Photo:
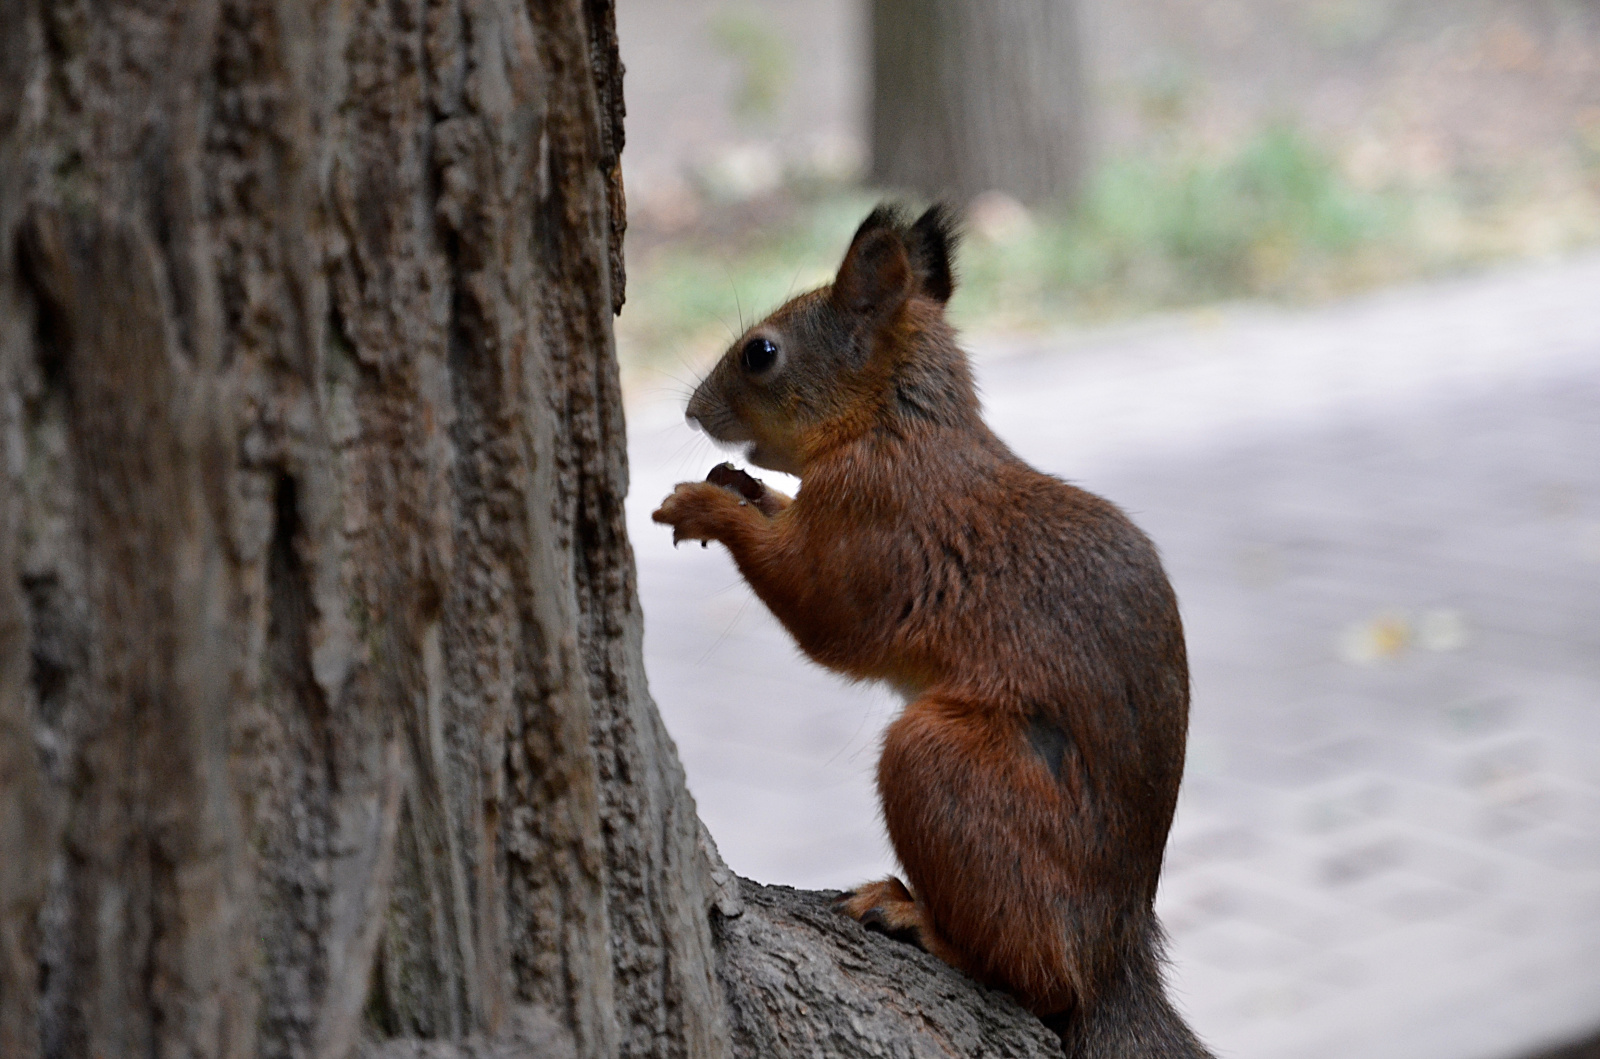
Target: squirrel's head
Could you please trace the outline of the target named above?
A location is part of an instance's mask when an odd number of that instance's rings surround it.
[[[686,416],[718,442],[749,445],[748,459],[759,467],[799,475],[811,458],[832,446],[907,417],[935,422],[964,420],[976,414],[976,400],[967,363],[943,314],[954,287],[952,256],[956,240],[953,216],[938,204],[908,225],[899,209],[880,205],[858,228],[833,283],[794,298],[740,336],[692,394]]]

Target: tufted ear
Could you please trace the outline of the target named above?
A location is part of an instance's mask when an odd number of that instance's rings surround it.
[[[946,204],[938,203],[930,208],[910,227],[905,240],[910,261],[917,279],[920,294],[942,304],[947,302],[955,289],[955,277],[952,258],[959,238],[957,221],[954,213]]]
[[[833,284],[831,299],[836,307],[844,312],[878,321],[892,315],[913,293],[914,276],[911,261],[902,235],[903,225],[897,210],[883,205],[869,215],[858,229]]]

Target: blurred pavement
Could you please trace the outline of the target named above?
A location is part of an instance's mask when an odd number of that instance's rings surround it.
[[[991,424],[1029,461],[1122,504],[1160,545],[1185,612],[1195,684],[1189,765],[1158,904],[1171,935],[1175,998],[1223,1059],[1505,1059],[1600,1027],[1600,255],[1388,293],[1309,312],[1227,309],[1087,335],[974,348]],[[850,686],[802,660],[717,547],[674,549],[647,514],[676,480],[701,477],[721,456],[683,425],[679,407],[656,403],[629,409],[633,482],[628,516],[639,563],[651,687],[677,743],[702,813],[732,868],[762,881],[841,888],[893,870],[871,783],[878,736],[898,703],[880,690]]]

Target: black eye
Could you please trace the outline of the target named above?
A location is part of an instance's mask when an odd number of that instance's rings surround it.
[[[778,347],[767,338],[753,338],[744,345],[740,354],[740,362],[743,369],[750,374],[760,374],[771,368],[777,359]]]

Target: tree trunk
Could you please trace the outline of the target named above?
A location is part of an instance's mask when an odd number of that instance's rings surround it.
[[[702,830],[644,681],[632,555],[624,532],[625,444],[610,319],[621,298],[620,77],[608,0],[516,4],[508,0],[153,0],[140,4],[0,0],[0,648],[0,1056],[696,1056],[742,1055],[729,1020],[728,966],[713,946],[713,923],[739,923],[740,896]],[[814,962],[832,959],[829,933],[794,929],[786,936]],[[921,954],[864,934],[891,967]],[[947,991],[987,1008],[985,995],[946,974]],[[741,1001],[741,1027],[761,1023],[761,1001]]]
[[[451,1039],[549,1031],[580,1055],[709,1055],[723,1038],[692,803],[644,686],[636,593],[621,509],[627,472],[609,317],[620,300],[620,79],[608,4],[477,2],[298,3],[248,0],[107,5],[10,3],[4,12],[3,217],[1,364],[5,487],[0,492],[0,741],[4,839],[0,1053],[23,1055],[348,1055],[357,1037]]]
[[[1081,36],[1075,0],[871,0],[872,75],[871,132],[872,179],[885,186],[905,188],[931,198],[954,196],[961,201],[988,190],[1002,191],[1030,204],[1071,197],[1080,189],[1088,160],[1086,91]]]

